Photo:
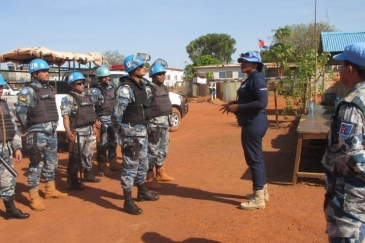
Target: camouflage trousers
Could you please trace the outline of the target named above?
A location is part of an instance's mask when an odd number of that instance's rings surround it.
[[[364,213],[365,209],[365,205],[364,202],[354,202],[346,201],[335,196],[333,200],[329,200],[324,210],[325,215],[327,223],[326,233],[328,234],[329,238],[329,242],[334,243],[365,243],[365,217]]]
[[[125,136],[121,135],[120,140],[122,152],[122,164],[121,185],[123,189],[128,191],[132,190],[134,185],[140,185],[144,183],[146,176],[148,168],[147,143],[147,136],[142,137],[132,136]]]
[[[162,167],[164,163],[164,161],[167,155],[169,144],[169,136],[170,136],[169,132],[168,127],[160,127],[160,134],[159,139],[156,140],[154,137],[149,134],[148,139],[148,152],[149,170],[152,170],[155,164],[158,167]]]
[[[28,132],[26,135],[26,147],[29,152],[30,160],[29,168],[28,173],[28,183],[32,190],[38,187],[40,179],[42,173],[46,182],[55,180],[55,171],[58,166],[58,159],[57,155],[58,143],[57,136],[56,132],[51,134],[47,134],[42,132]]]
[[[0,162],[0,196],[2,200],[8,201],[10,197],[14,195],[16,182],[14,177]],[[1,156],[7,164],[13,167],[12,156],[12,151],[9,143],[6,143],[3,150],[3,143],[0,143],[0,152]]]
[[[79,135],[79,144],[76,137],[76,139],[74,148],[73,153],[70,153],[70,165],[69,165],[72,172],[77,172],[79,169],[79,156],[82,164],[82,168],[86,170],[91,170],[92,168],[93,144],[94,145],[96,141],[96,139],[94,135]],[[80,152],[79,154],[79,150],[80,148]]]
[[[103,124],[100,130],[100,142],[97,143],[97,154],[96,159],[98,163],[105,163],[107,160],[107,158],[111,159],[116,157],[117,137],[117,135],[113,128],[111,124]]]

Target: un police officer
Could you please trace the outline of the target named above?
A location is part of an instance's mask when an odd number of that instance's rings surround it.
[[[30,157],[30,161],[28,175],[28,183],[30,187],[30,198],[31,202],[30,207],[34,210],[40,211],[46,208],[40,199],[39,192],[39,182],[42,171],[46,182],[45,189],[45,198],[64,198],[68,196],[66,193],[62,193],[55,188],[55,171],[58,165],[58,160],[57,153],[58,143],[56,130],[59,118],[55,99],[54,88],[48,84],[49,76],[49,67],[48,63],[41,59],[33,59],[29,65],[29,71],[33,79],[31,83],[23,88],[18,95],[18,102],[16,105],[16,113],[19,121],[26,132],[26,147],[29,151]]]
[[[166,69],[160,64],[153,64],[150,69],[150,77],[152,77],[152,81],[149,85],[153,94],[153,98],[149,105],[151,110],[150,119],[147,127],[148,133],[148,151],[149,167],[146,180],[146,187],[153,189],[158,189],[162,187],[157,181],[170,181],[174,180],[174,177],[168,176],[165,171],[164,162],[167,155],[169,142],[169,117],[172,112],[172,105],[169,96],[169,92],[167,88],[164,84]],[[156,167],[156,179],[154,175],[154,167]]]
[[[15,158],[16,162],[20,162],[22,158],[22,151],[21,153],[22,144],[21,137],[14,119],[14,117],[5,100],[0,99],[0,111],[0,115],[2,122],[0,122],[0,150],[2,161],[6,163],[8,166],[13,167],[13,161],[12,156],[14,150]],[[14,203],[15,185],[16,183],[15,178],[5,166],[0,162],[0,196],[4,203],[6,210],[5,219],[10,219],[14,218],[21,219],[25,219],[29,217],[29,214],[23,212],[15,207]],[[0,98],[1,98],[3,91],[3,86],[7,84],[4,79],[0,73]]]
[[[340,61],[341,65],[339,69],[340,79],[341,83],[350,90],[340,101],[334,114],[331,120],[331,124],[327,139],[327,148],[322,160],[325,176],[326,186],[326,190],[324,206],[324,211],[327,222],[327,227],[326,232],[329,238],[329,242],[365,242],[365,139],[365,43],[357,43],[345,47],[343,53],[334,56],[333,59]]]
[[[82,190],[83,188],[82,184],[79,180],[77,173],[81,166],[84,173],[83,181],[96,183],[101,181],[92,174],[92,164],[91,160],[93,155],[93,146],[96,140],[95,138],[96,126],[100,127],[101,123],[97,121],[97,117],[90,96],[84,92],[85,82],[85,78],[80,72],[71,72],[68,77],[68,83],[72,89],[69,94],[62,98],[61,103],[61,114],[63,117],[63,121],[66,133],[66,135],[70,142],[74,144],[74,147],[70,149],[69,161],[67,170],[68,176],[67,186],[69,189]],[[81,159],[81,165],[79,162]]]
[[[96,69],[96,77],[98,81],[98,86],[92,90],[92,98],[94,105],[98,118],[102,124],[101,128],[97,135],[98,139],[97,140],[97,158],[96,156],[99,171],[99,175],[104,175],[108,177],[114,176],[110,170],[120,170],[121,168],[116,161],[116,156],[117,138],[116,133],[113,128],[111,120],[111,116],[113,109],[115,101],[115,93],[116,91],[114,87],[110,82],[110,71],[108,67],[102,66]],[[108,168],[107,163],[107,159],[110,165],[110,169]]]
[[[149,103],[152,96],[151,91],[147,92],[145,85],[141,78],[146,74],[146,69],[144,65],[144,61],[142,57],[138,55],[128,55],[124,61],[124,66],[130,77],[123,80],[116,93],[116,102],[113,110],[112,119],[114,125],[118,133],[122,150],[122,168],[121,183],[125,199],[124,204],[124,210],[130,214],[137,215],[142,213],[142,209],[137,206],[132,199],[131,195],[133,186],[136,184],[138,188],[137,201],[154,201],[160,198],[156,195],[149,193],[145,185],[146,174],[148,169],[147,144],[147,126],[150,112]]]
[[[241,141],[244,151],[245,160],[251,171],[253,186],[253,193],[245,196],[250,200],[240,204],[240,209],[261,209],[266,207],[265,202],[269,199],[266,182],[266,172],[262,149],[262,140],[268,128],[268,120],[264,110],[267,106],[268,102],[268,94],[265,77],[261,74],[263,66],[261,60],[261,56],[257,53],[251,51],[240,55],[237,62],[241,63],[241,70],[248,75],[247,79],[242,82],[240,87],[237,92],[237,100],[224,105],[221,109],[223,112],[231,112],[235,114],[239,125],[241,127]]]

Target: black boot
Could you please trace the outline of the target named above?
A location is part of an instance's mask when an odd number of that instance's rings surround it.
[[[7,201],[4,200],[4,204],[6,208],[6,214],[4,218],[6,219],[6,220],[15,218],[18,219],[25,219],[29,218],[29,214],[28,213],[24,213],[20,210],[15,207],[14,202],[14,198],[13,196]]]
[[[131,196],[131,191],[129,191],[123,190],[125,200],[124,203],[124,211],[128,213],[128,214],[137,215],[142,214],[142,209],[137,206],[134,202]]]
[[[66,187],[70,190],[75,190],[80,191],[84,189],[84,187],[82,183],[79,179],[77,174],[68,174],[67,177],[67,182]]]
[[[84,172],[84,176],[83,181],[86,182],[91,182],[96,183],[100,182],[100,179],[95,177],[91,172],[90,170],[85,169]]]
[[[137,201],[155,201],[159,199],[159,196],[155,194],[151,194],[150,191],[149,193],[145,185],[145,183],[144,183],[140,185],[137,185],[138,188]]]

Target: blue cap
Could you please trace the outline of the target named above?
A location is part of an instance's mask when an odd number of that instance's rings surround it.
[[[343,52],[343,53],[336,55],[332,58],[335,60],[337,60],[341,61],[346,60],[352,63],[360,66],[365,67],[365,43],[363,42],[361,43],[357,43],[350,45],[346,46]]]
[[[247,60],[245,61],[256,63],[261,63],[262,65],[261,58],[260,54],[257,53],[252,51],[248,51],[250,52],[242,53],[240,56],[237,60],[240,64],[242,61],[243,60]]]

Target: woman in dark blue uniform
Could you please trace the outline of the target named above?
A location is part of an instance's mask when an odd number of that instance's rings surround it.
[[[253,189],[253,193],[245,196],[250,200],[240,204],[240,209],[261,209],[265,208],[265,203],[269,199],[266,182],[266,170],[263,158],[262,145],[262,140],[268,128],[268,120],[264,110],[267,106],[268,102],[268,92],[265,78],[261,73],[263,66],[260,55],[255,52],[248,52],[238,57],[238,62],[241,63],[241,71],[247,74],[247,79],[243,81],[237,92],[237,100],[224,104],[220,110],[227,113],[231,112],[235,114],[239,125],[242,127],[241,134],[241,141],[244,151],[245,160],[250,169],[252,175]]]

